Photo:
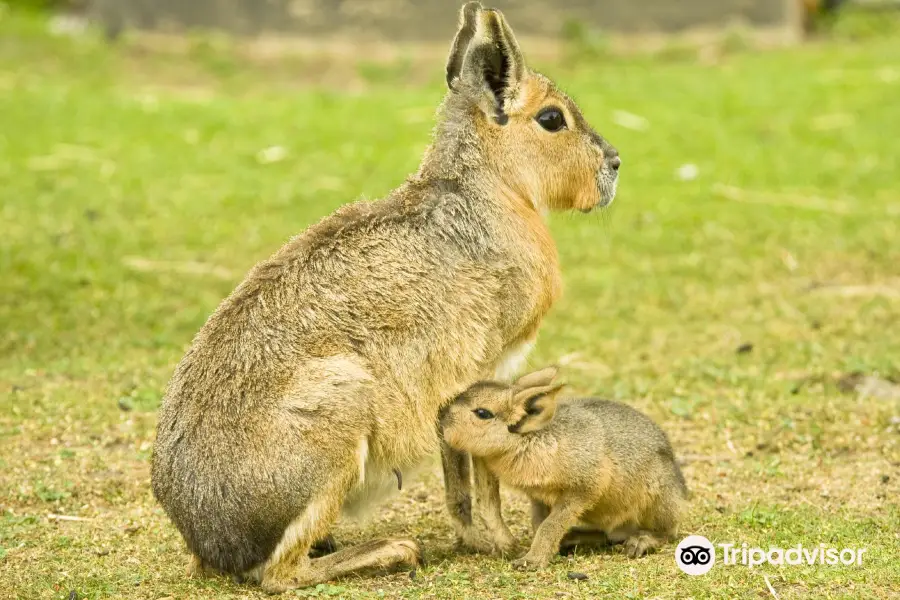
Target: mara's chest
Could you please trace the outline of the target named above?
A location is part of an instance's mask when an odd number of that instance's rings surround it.
[[[543,217],[532,209],[520,211],[513,217],[509,227],[511,233],[507,240],[507,255],[516,268],[518,275],[510,281],[506,292],[510,299],[510,309],[521,318],[521,339],[513,341],[526,341],[534,336],[541,321],[562,293],[563,285],[557,247]]]
[[[527,458],[508,456],[503,456],[485,460],[488,468],[505,486],[519,491],[530,498],[552,506],[565,490],[565,483],[560,480],[560,472],[555,444],[550,444],[541,448]]]
[[[562,293],[562,278],[557,247],[545,220],[538,212],[532,211],[523,221],[523,242],[527,244],[527,259],[530,269],[537,277],[538,284],[535,289],[536,311],[538,318],[542,318]]]

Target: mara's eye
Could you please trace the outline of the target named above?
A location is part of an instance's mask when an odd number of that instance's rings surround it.
[[[486,409],[482,408],[477,408],[472,411],[480,419],[485,420],[493,418],[494,414],[490,411]]]
[[[538,123],[546,130],[550,132],[556,132],[565,128],[566,126],[565,118],[560,110],[555,108],[547,108],[542,111],[535,117]]]

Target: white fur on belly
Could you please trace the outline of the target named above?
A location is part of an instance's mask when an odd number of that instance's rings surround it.
[[[365,482],[366,476],[366,464],[368,456],[369,447],[367,437],[362,437],[357,450],[357,456],[359,468],[359,473],[358,484],[362,486]]]
[[[495,369],[495,379],[502,381],[510,381],[522,368],[525,364],[528,355],[535,345],[535,340],[531,340],[509,348],[508,348],[498,363]]]

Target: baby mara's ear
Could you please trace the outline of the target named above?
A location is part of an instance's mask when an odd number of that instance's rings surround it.
[[[556,366],[551,366],[523,375],[516,380],[513,385],[517,388],[522,389],[532,387],[546,386],[550,385],[558,374],[559,370]]]
[[[446,67],[447,86],[454,91],[473,91],[479,96],[476,101],[487,98],[495,120],[501,125],[507,122],[506,110],[515,100],[519,91],[519,85],[525,75],[525,63],[514,34],[500,11],[493,9],[484,9],[479,2],[467,2],[460,11],[459,28],[452,44]],[[477,103],[486,108],[482,102]]]
[[[557,406],[557,396],[559,392],[565,385],[564,383],[528,387],[517,392],[512,399],[514,407],[521,409],[522,415],[516,423],[508,426],[510,433],[524,434],[540,430],[546,426],[554,417]]]

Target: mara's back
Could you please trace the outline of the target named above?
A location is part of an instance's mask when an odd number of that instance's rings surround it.
[[[624,473],[637,478],[650,472],[670,476],[686,494],[685,483],[667,435],[653,420],[643,413],[624,403],[597,398],[572,398],[560,402],[555,416],[547,430],[563,441],[585,460],[598,464],[609,459]]]

